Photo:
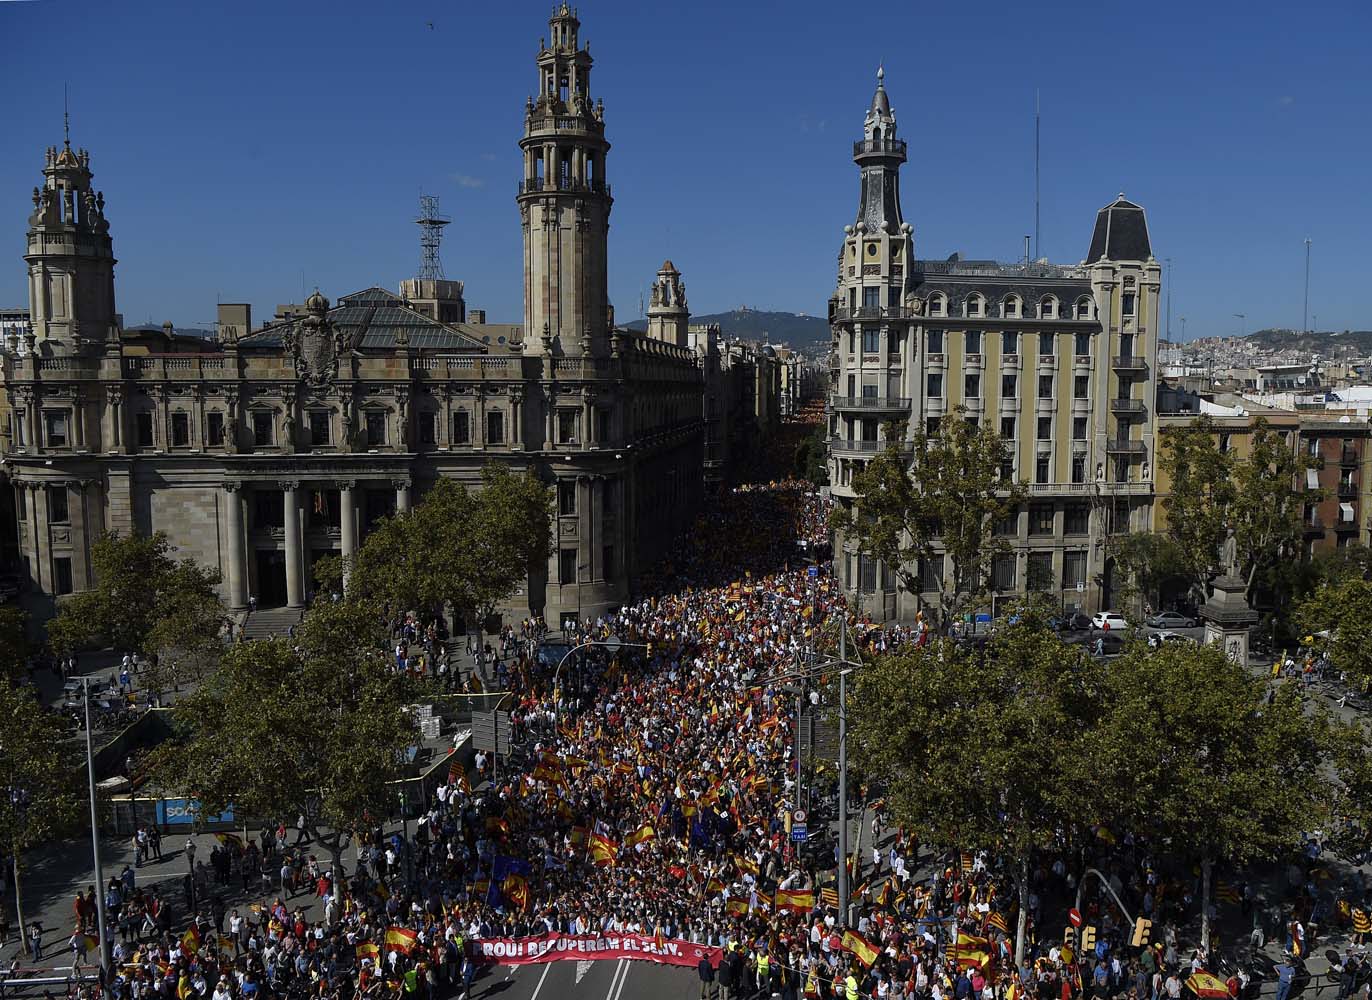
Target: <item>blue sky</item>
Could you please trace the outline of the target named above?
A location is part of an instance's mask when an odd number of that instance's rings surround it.
[[[1372,328],[1368,307],[1372,77],[1372,3],[1004,4],[697,2],[677,5],[609,0],[579,5],[595,64],[591,92],[605,100],[613,188],[610,294],[621,322],[638,316],[639,294],[668,255],[683,272],[694,312],[749,306],[821,313],[833,288],[840,231],[857,210],[857,174],[850,158],[880,59],[909,154],[902,201],[920,255],[1017,258],[1032,227],[1034,88],[1042,99],[1042,252],[1059,262],[1083,256],[1096,210],[1122,190],[1148,210],[1156,255],[1173,257],[1172,331],[1190,337],[1300,324],[1305,236],[1313,238],[1311,308],[1322,328]],[[0,306],[25,301],[23,232],[45,145],[61,142],[62,81],[70,80],[74,142],[89,148],[116,242],[118,303],[126,321],[208,325],[219,301],[252,301],[257,319],[316,284],[331,297],[375,283],[393,287],[417,268],[417,193],[435,192],[452,218],[442,254],[447,275],[466,281],[468,307],[486,308],[491,322],[521,318],[520,234],[514,201],[524,100],[536,82],[533,57],[547,28],[548,4],[387,0],[84,3],[0,2],[6,156],[0,159]]]

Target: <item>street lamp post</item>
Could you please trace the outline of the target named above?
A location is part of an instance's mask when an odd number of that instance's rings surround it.
[[[1305,275],[1304,288],[1303,321],[1302,332],[1309,332],[1309,294],[1310,260],[1312,241],[1308,236],[1304,239],[1305,253]]]
[[[593,646],[608,648],[612,651],[625,647],[648,648],[648,643],[628,642],[614,638],[606,640],[588,641],[574,644],[559,661],[553,676],[553,690],[557,692],[560,673],[563,666],[572,655],[582,648]],[[560,698],[554,698],[555,723],[560,724]]]
[[[92,741],[89,686],[90,676],[81,676],[85,717],[85,736],[92,846],[95,880],[97,888],[96,897],[100,963],[103,973],[109,974],[109,960],[107,948],[103,874],[100,851],[97,803]]]

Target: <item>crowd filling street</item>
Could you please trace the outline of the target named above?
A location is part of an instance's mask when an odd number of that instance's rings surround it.
[[[1124,997],[1134,1000],[1255,996],[1261,979],[1283,1000],[1302,984],[1303,959],[1332,932],[1351,935],[1332,988],[1341,1000],[1368,989],[1360,950],[1372,926],[1360,871],[1333,878],[1317,834],[1290,865],[1279,905],[1235,874],[1218,884],[1214,916],[1253,930],[1234,940],[1213,941],[1210,955],[1180,943],[1200,908],[1195,872],[1170,867],[1161,849],[1104,831],[1092,851],[1040,859],[1025,913],[1029,948],[1022,964],[1013,957],[1018,912],[1002,859],[983,853],[933,853],[885,817],[878,789],[854,789],[853,917],[845,922],[838,911],[834,840],[813,822],[811,845],[790,836],[797,791],[796,697],[779,679],[797,670],[821,632],[847,619],[858,645],[876,649],[923,639],[915,630],[883,630],[848,610],[826,567],[826,502],[806,484],[787,481],[732,491],[704,516],[637,603],[563,631],[571,656],[542,656],[537,621],[506,630],[477,674],[508,689],[519,753],[495,762],[482,754],[473,773],[456,766],[408,833],[354,832],[340,866],[313,850],[289,820],[246,841],[229,833],[201,864],[208,885],[190,922],[179,905],[137,885],[135,864],[104,887],[114,971],[106,985],[80,987],[125,1000],[246,1000],[258,996],[435,998],[482,994],[503,951],[488,944],[565,937],[633,940],[651,960],[678,953],[683,996],[998,1000]],[[1131,927],[1095,883],[1085,893],[1082,917],[1096,938],[1078,949],[1064,929],[1083,865],[1097,866],[1134,914],[1155,922],[1151,941],[1132,945]],[[96,961],[94,891],[76,898],[68,950],[78,965]],[[802,772],[813,817],[832,815],[832,767]],[[1281,938],[1289,958],[1266,968],[1252,961],[1268,938]],[[234,908],[218,901],[231,890],[261,901]],[[164,845],[144,835],[138,857],[160,855]]]

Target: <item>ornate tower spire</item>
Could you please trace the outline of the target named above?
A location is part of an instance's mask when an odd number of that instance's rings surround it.
[[[69,140],[69,127],[64,114],[64,143],[61,150],[51,146],[45,151],[44,184],[33,189],[34,212],[30,215],[25,258],[28,263],[30,304],[35,341],[74,350],[87,343],[101,343],[115,334],[114,260],[102,193],[92,189],[89,153],[84,149],[72,150]]]
[[[538,55],[539,91],[527,104],[525,134],[520,143],[524,156],[524,174],[518,196],[524,233],[525,311],[524,342],[526,353],[599,354],[608,351],[610,316],[607,280],[607,236],[612,197],[605,175],[605,159],[610,146],[604,137],[603,104],[591,101],[590,78],[592,63],[588,45],[579,42],[579,21],[574,10],[564,2],[555,8],[549,21],[550,39],[541,41]]]
[[[689,310],[686,299],[684,283],[679,272],[671,261],[667,259],[659,270],[652,287],[650,305],[647,311],[647,328],[646,333],[648,337],[686,347],[688,338]]]
[[[884,68],[879,67],[875,92],[864,122],[864,139],[854,145],[854,160],[862,170],[862,193],[857,222],[866,225],[868,232],[898,232],[903,222],[899,196],[899,167],[906,161],[906,143],[896,138],[896,120],[884,87]]]

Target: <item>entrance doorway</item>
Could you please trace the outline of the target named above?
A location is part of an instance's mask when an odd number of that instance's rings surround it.
[[[256,595],[259,609],[285,606],[287,602],[285,554],[277,550],[258,549],[256,553]]]

